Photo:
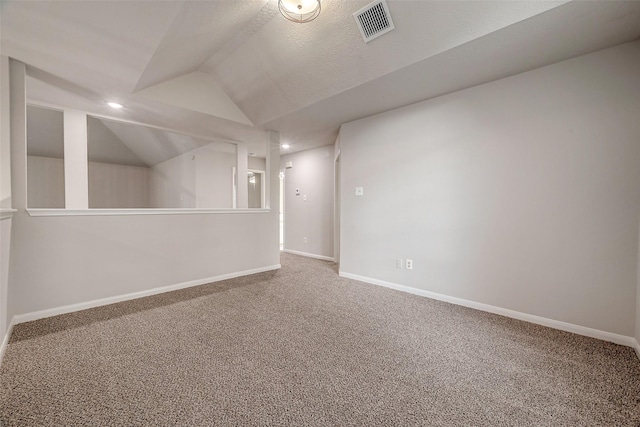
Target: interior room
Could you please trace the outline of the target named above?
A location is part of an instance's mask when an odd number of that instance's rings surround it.
[[[0,5],[0,425],[533,425],[637,426],[640,421],[640,1],[408,1],[400,0],[78,1],[7,1]]]

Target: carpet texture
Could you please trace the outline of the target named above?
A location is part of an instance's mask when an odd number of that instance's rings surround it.
[[[283,269],[16,325],[0,373],[0,420],[7,426],[206,426],[211,425],[284,426],[640,426],[640,364],[632,349],[625,347],[338,277],[332,263],[282,254]]]

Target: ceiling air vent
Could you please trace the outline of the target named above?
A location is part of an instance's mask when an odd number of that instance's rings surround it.
[[[354,13],[354,17],[363,38],[366,43],[394,29],[394,25],[392,21],[386,1],[382,0],[383,1],[377,1]]]

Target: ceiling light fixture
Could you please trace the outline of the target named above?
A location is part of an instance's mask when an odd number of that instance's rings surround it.
[[[111,107],[115,109],[121,109],[123,106],[121,104],[114,102],[108,102],[107,104]]]
[[[281,148],[286,149],[290,148],[290,145],[288,144],[283,144],[282,143]]]
[[[313,20],[319,16],[321,9],[320,0],[278,0],[278,7],[282,15],[287,19],[293,22],[300,23],[306,23]]]

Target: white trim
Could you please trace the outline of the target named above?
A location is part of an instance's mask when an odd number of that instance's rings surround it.
[[[334,259],[335,258],[326,256],[313,254],[304,252],[287,249],[283,249],[283,252],[292,254],[311,258],[328,261],[334,261]]]
[[[8,209],[2,208],[4,209],[0,209],[0,220],[2,220],[12,218],[13,214],[18,211],[15,209]]]
[[[640,358],[640,342],[636,339],[634,339],[634,343],[633,347],[635,351],[638,358],[639,360]]]
[[[371,278],[349,273],[343,271],[339,271],[339,276],[371,284],[385,287],[425,297],[471,308],[537,324],[548,327],[594,338],[630,347],[634,347],[638,353],[635,338],[573,324],[524,313],[499,307],[464,299],[428,291]]]
[[[134,215],[174,215],[197,214],[246,214],[269,213],[270,209],[216,209],[194,208],[150,208],[146,209],[27,209],[28,214],[33,217],[64,216],[111,216]]]
[[[0,346],[0,366],[1,366],[4,356],[5,353],[8,346],[9,340],[13,329],[14,323],[15,318],[12,318],[7,328],[7,330]]]
[[[23,314],[14,316],[12,322],[16,324],[32,321],[54,316],[78,311],[144,297],[177,290],[206,284],[248,275],[280,269],[282,265],[278,264],[269,266],[211,277],[207,278],[199,279],[172,285],[111,297],[104,298],[70,305]]]

